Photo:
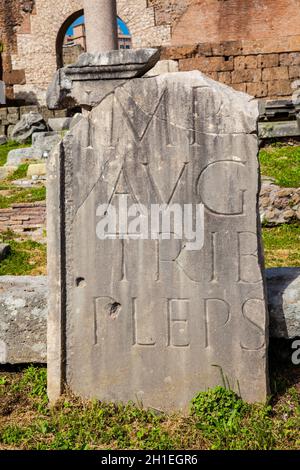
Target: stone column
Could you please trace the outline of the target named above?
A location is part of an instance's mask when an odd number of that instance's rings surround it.
[[[116,0],[84,0],[84,8],[85,20],[86,34],[87,52],[93,53],[106,52],[111,50],[118,49],[117,15],[116,4]]]

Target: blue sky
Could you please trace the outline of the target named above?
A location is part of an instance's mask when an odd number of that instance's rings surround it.
[[[67,31],[67,35],[73,35],[73,26],[84,23],[84,16],[81,16],[71,25]],[[123,34],[130,34],[130,33],[126,25],[122,20],[118,18],[118,24]]]

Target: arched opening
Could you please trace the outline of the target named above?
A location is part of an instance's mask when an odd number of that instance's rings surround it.
[[[65,37],[67,33],[67,32],[72,25],[78,18],[82,17],[84,13],[83,9],[75,12],[66,19],[60,28],[57,35],[56,44],[56,50],[57,68],[61,68],[64,66],[63,53],[63,48]]]
[[[75,62],[80,54],[86,51],[85,24],[84,23],[84,14],[83,9],[74,13],[64,22],[59,31],[57,38],[56,48],[57,60],[57,67],[60,68],[64,66]],[[131,35],[126,23],[119,18],[117,18],[118,26],[118,37],[119,49],[130,49],[132,46]]]

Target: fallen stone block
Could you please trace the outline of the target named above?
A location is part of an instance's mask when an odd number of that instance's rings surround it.
[[[59,133],[55,132],[40,132],[38,133],[34,133],[32,137],[32,148],[33,158],[38,159],[44,158],[46,153],[49,155],[54,147],[60,142],[62,137]]]
[[[52,118],[48,119],[48,123],[49,127],[52,131],[61,132],[59,131],[69,130],[71,125],[72,119],[71,117],[67,117],[63,118]]]
[[[12,165],[17,166],[27,160],[39,160],[49,156],[53,148],[60,142],[62,137],[59,133],[55,132],[39,132],[32,135],[32,147],[16,149],[9,152],[7,160],[6,166],[10,166]]]
[[[270,320],[270,336],[274,338],[291,339],[300,336],[300,268],[274,268],[266,270],[268,296],[268,300]]]
[[[155,66],[145,74],[145,77],[151,77],[162,74],[167,73],[179,72],[179,66],[178,61],[172,60],[162,60],[158,62],[157,62]]]
[[[22,116],[20,121],[16,124],[13,130],[11,137],[15,140],[19,142],[25,142],[31,137],[34,132],[42,132],[48,129],[43,117],[40,113],[36,112],[31,112]]]
[[[40,163],[38,164],[33,164],[29,165],[27,172],[27,177],[38,176],[46,175],[46,164],[44,163]]]
[[[22,163],[23,163],[27,160],[29,160],[34,159],[33,155],[32,148],[28,147],[30,148],[23,148],[11,150],[8,154],[6,166],[18,166]]]
[[[4,364],[8,363],[12,364],[25,363],[42,363],[46,362],[47,295],[47,282],[46,277],[40,276],[36,277],[30,276],[4,276],[0,278],[0,363]]]
[[[300,128],[298,125],[297,120],[293,121],[271,122],[260,122],[258,126],[259,132],[259,137],[262,139],[278,138],[289,137],[298,137],[300,134]]]

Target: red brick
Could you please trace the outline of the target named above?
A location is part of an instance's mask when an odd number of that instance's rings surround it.
[[[234,68],[233,58],[231,56],[227,61],[222,57],[196,57],[196,58],[180,60],[179,63],[179,69],[182,71],[186,71],[193,70],[197,69],[205,73],[206,72],[230,71]]]
[[[206,72],[205,75],[213,80],[218,81],[218,72]]]
[[[9,228],[13,231],[19,232],[23,232],[24,230],[24,226],[17,224],[19,225],[15,224],[12,224],[14,225],[9,225]]]
[[[292,79],[299,79],[300,77],[300,65],[298,66],[290,66],[289,69],[289,78]]]
[[[10,71],[4,72],[3,77],[3,81],[8,85],[17,85],[15,84],[23,85],[26,83],[25,74],[25,70],[14,70]]]
[[[269,97],[273,97],[288,96],[292,94],[292,90],[290,81],[288,80],[274,80],[276,81],[272,81],[268,82],[268,95]]]
[[[254,56],[239,56],[234,58],[234,66],[235,70],[242,70],[249,69],[253,69],[257,68],[257,56],[253,55]]]
[[[216,43],[217,44],[212,44],[212,54],[215,56],[235,56],[242,55],[243,53],[243,45],[242,41],[227,41],[225,42],[221,42],[220,44]]]
[[[245,82],[257,82],[261,81],[261,70],[259,69],[249,69],[245,70],[236,70],[232,72],[232,83],[237,84]]]
[[[238,91],[245,92],[246,92],[246,83],[236,83],[231,85],[232,87],[233,88]]]
[[[9,215],[13,214],[13,210],[10,208],[6,208],[8,209],[0,209],[0,216],[4,215],[3,214],[7,215],[8,213]]]
[[[31,208],[42,207],[46,207],[46,203],[42,201],[34,203],[16,203],[12,204],[12,208]]]
[[[298,34],[297,36],[279,37],[274,37],[266,38],[259,40],[243,40],[243,54],[247,55],[252,54],[259,54],[278,53],[282,53],[287,52],[296,51],[300,49],[300,37]]]
[[[209,43],[201,43],[203,44],[198,44],[197,50],[197,54],[199,55],[208,56],[208,57],[214,55],[212,49],[212,45]]]
[[[11,220],[18,221],[25,221],[30,219],[31,218],[27,215],[21,215],[17,214],[19,215],[14,215]]]
[[[223,83],[228,85],[231,84],[231,72],[219,72],[218,75],[218,80]]]
[[[284,66],[283,67],[265,68],[262,72],[262,81],[268,81],[281,80],[285,80],[289,78],[288,72],[288,68]]]
[[[257,65],[259,68],[263,68],[278,67],[279,65],[279,54],[261,54],[257,56]]]
[[[280,54],[280,65],[290,66],[299,65],[300,65],[300,52],[296,52],[292,53],[288,53]]]
[[[267,83],[257,82],[259,83],[247,83],[246,85],[246,89],[247,93],[254,97],[259,98],[267,97],[268,93],[268,87]]]
[[[27,229],[31,229],[42,228],[44,224],[42,224],[44,223],[40,224],[36,223],[38,224],[27,224],[23,226],[23,230],[25,228]]]
[[[31,32],[31,27],[30,14],[28,13],[25,15],[24,15],[22,24],[21,25],[18,30],[18,33],[23,34],[30,34]]]
[[[196,45],[192,45],[190,46],[189,46],[166,47],[162,48],[161,55],[161,60],[175,59],[175,60],[194,57],[198,52],[198,46]]]

